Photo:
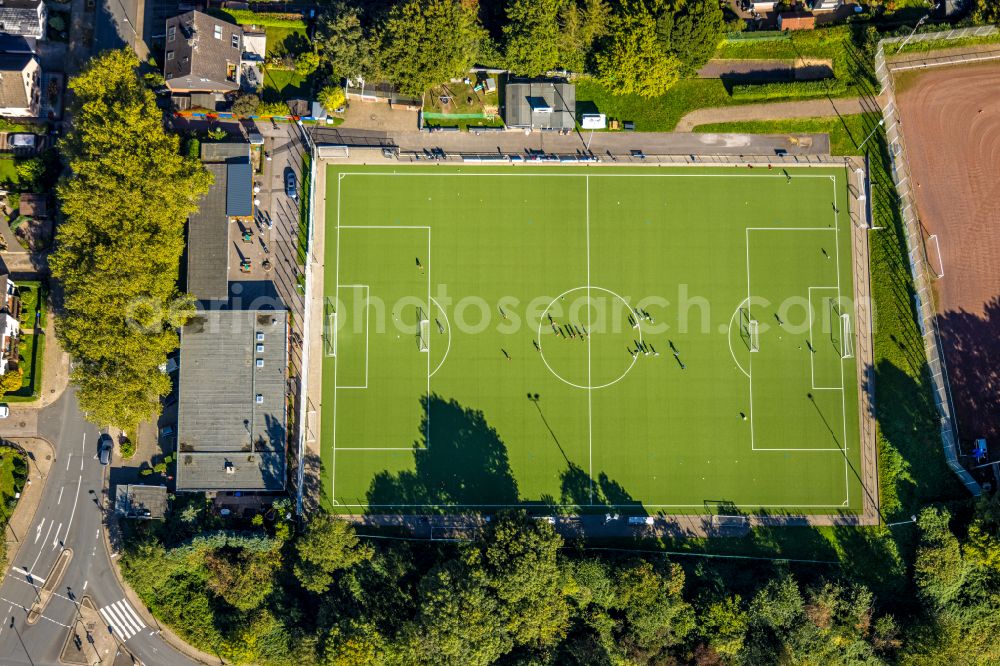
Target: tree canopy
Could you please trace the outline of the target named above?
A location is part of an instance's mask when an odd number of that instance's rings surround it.
[[[503,30],[505,41],[505,58],[509,69],[516,75],[535,77],[555,68],[559,62],[559,30],[558,19],[564,0],[512,0],[507,4],[506,13],[508,21]]]
[[[636,94],[643,97],[658,96],[670,89],[679,79],[682,64],[676,57],[665,52],[657,38],[656,20],[640,2],[625,3],[627,9],[612,20],[610,32],[602,41],[602,45],[595,56],[596,74],[610,89],[619,94]]]
[[[465,76],[478,54],[480,42],[485,38],[485,32],[479,23],[474,7],[456,0],[409,0],[392,8],[379,36],[379,65],[381,73],[406,93],[420,95],[432,86],[456,77]]]
[[[323,60],[328,63],[334,75],[351,79],[369,76],[372,72],[375,64],[371,40],[362,26],[360,13],[357,9],[342,2],[336,2],[319,16],[314,42]]]
[[[176,290],[185,221],[209,186],[210,176],[196,160],[180,155],[178,137],[165,132],[154,97],[137,76],[138,59],[130,50],[109,51],[91,61],[83,72],[70,80],[72,127],[60,145],[71,173],[56,188],[64,220],[57,229],[57,249],[49,260],[53,276],[63,284],[64,301],[57,323],[58,338],[76,362],[70,379],[78,386],[81,405],[91,422],[133,430],[138,422],[159,412],[159,397],[169,392],[169,378],[157,369],[178,343],[175,329],[190,310],[190,301]]]

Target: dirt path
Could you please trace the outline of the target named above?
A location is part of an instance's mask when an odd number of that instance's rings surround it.
[[[858,114],[864,112],[877,112],[878,110],[870,101],[862,98],[824,99],[820,99],[708,108],[695,110],[682,117],[675,128],[675,132],[690,132],[699,125],[739,121],[776,120],[795,118],[811,118]]]

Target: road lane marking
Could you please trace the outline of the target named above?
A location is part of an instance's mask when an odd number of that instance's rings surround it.
[[[83,585],[82,590],[84,591],[86,590],[89,583],[89,580],[85,580]]]
[[[55,548],[59,543],[59,534],[62,527],[62,523],[60,523],[53,538],[52,544],[52,548]]]
[[[32,574],[28,571],[18,567],[12,567],[12,571],[19,573],[27,577],[31,577],[33,580],[43,584],[45,583],[45,579],[39,577]]]
[[[30,610],[23,605],[0,596],[0,601],[8,602],[12,605],[11,608],[15,606],[21,609],[26,613]],[[70,625],[64,624],[58,621],[41,614],[37,617],[39,617],[53,623],[65,628],[71,628]]]
[[[60,488],[60,490],[59,495],[57,501],[57,505],[61,504],[61,501],[65,487],[66,486],[64,486]]]
[[[41,530],[42,530],[47,519],[44,517],[36,528],[36,536],[33,543],[37,543],[41,535]]]
[[[38,553],[29,570],[34,570],[36,565],[42,554],[44,550],[44,546],[40,548]],[[54,525],[54,522],[49,522],[49,527],[44,538],[43,544],[48,541],[49,536]]]
[[[69,521],[67,525],[66,536],[64,540],[68,540],[76,509],[79,498],[80,490],[82,482],[82,474],[78,479],[78,485],[71,514]]]

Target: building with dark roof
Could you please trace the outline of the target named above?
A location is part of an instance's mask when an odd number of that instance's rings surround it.
[[[285,487],[286,408],[285,389],[287,366],[287,312],[283,310],[210,310],[198,312],[181,330],[178,418],[178,452],[176,486],[178,491],[280,491]]]
[[[161,485],[155,486],[131,484],[116,485],[115,500],[115,510],[119,515],[132,519],[161,520],[165,517],[168,506],[168,495],[166,486]]]
[[[26,53],[0,55],[0,115],[18,117],[35,117],[39,115],[41,96],[41,69],[36,56]]]
[[[233,158],[227,161],[226,192],[226,212],[229,217],[239,217],[243,218],[252,217],[254,208],[253,181],[253,174],[251,165],[247,156],[243,158]]]
[[[4,0],[0,5],[0,32],[8,34],[39,39],[43,38],[45,34],[45,25],[47,17],[47,11],[43,0]]]
[[[552,79],[528,80],[513,79],[506,84],[504,104],[502,114],[505,124],[511,128],[550,130],[570,130],[575,128],[575,86],[567,81]]]
[[[229,221],[226,210],[227,166],[224,162],[204,165],[214,178],[209,190],[199,202],[199,209],[189,217],[187,245],[187,291],[200,301],[213,301],[226,300],[228,296]]]
[[[243,32],[239,26],[198,11],[191,11],[166,20],[164,71],[167,87],[174,93],[209,92],[229,92],[239,90]]]

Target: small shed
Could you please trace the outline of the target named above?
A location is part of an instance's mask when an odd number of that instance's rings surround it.
[[[778,26],[779,30],[811,30],[815,29],[816,20],[814,14],[807,12],[791,12],[780,14],[778,18]]]
[[[149,520],[162,520],[165,516],[168,506],[168,496],[166,486],[161,485],[157,486],[130,484],[116,486],[115,512],[127,518]]]

